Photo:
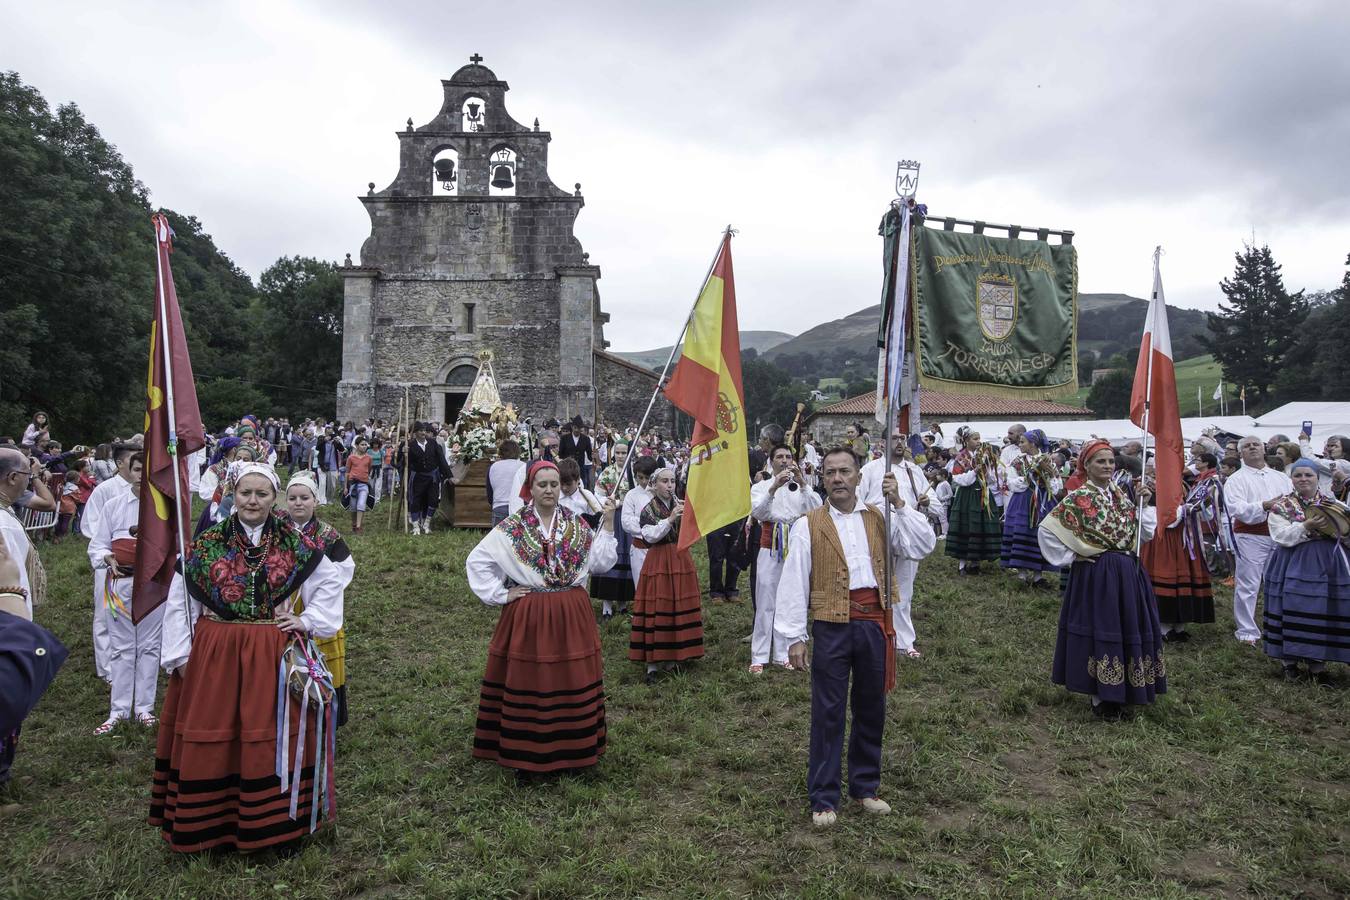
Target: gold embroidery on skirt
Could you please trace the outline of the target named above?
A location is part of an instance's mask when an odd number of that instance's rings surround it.
[[[1087,662],[1087,668],[1089,676],[1100,683],[1110,686],[1124,684],[1125,672],[1119,657],[1113,657],[1105,654],[1099,660],[1089,656]]]

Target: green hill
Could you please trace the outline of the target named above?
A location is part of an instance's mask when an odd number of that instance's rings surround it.
[[[793,335],[775,331],[740,331],[741,350],[754,349],[762,355],[782,343],[792,339]],[[614,351],[618,356],[651,369],[660,370],[670,356],[671,346],[667,346],[650,350],[625,352]],[[677,353],[675,361],[680,359]]]
[[[1202,355],[1176,362],[1176,372],[1179,409],[1181,417],[1193,417],[1201,414],[1218,416],[1219,404],[1212,399],[1214,390],[1222,377],[1221,367],[1211,355]],[[1082,387],[1073,398],[1067,398],[1062,401],[1071,405],[1084,406],[1091,387]],[[1236,397],[1236,392],[1230,387],[1228,391],[1228,413],[1241,414],[1241,406]],[[1202,399],[1203,405],[1197,400],[1197,388]]]

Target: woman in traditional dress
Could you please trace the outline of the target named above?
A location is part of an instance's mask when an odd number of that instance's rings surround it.
[[[1002,543],[1000,512],[991,489],[997,481],[998,455],[991,446],[982,445],[979,433],[963,426],[956,433],[959,450],[949,466],[955,487],[949,518],[944,554],[959,560],[959,573],[970,575],[978,574],[980,562],[1000,559]]]
[[[635,597],[628,659],[646,663],[646,681],[653,684],[660,670],[671,671],[681,662],[701,658],[704,654],[700,588],[697,574],[690,552],[678,548],[680,523],[685,503],[675,496],[675,472],[668,467],[656,471],[651,478],[653,498],[640,514],[641,536],[648,547]]]
[[[163,622],[161,666],[171,674],[160,718],[150,818],[172,850],[190,853],[219,846],[250,852],[301,838],[334,816],[331,687],[321,686],[322,668],[303,659],[319,657],[308,638],[333,636],[343,625],[343,575],[336,565],[273,507],[280,486],[274,470],[265,464],[248,463],[236,472],[233,514],[196,537],[189,546],[184,574],[176,574],[170,587]],[[298,591],[305,611],[295,614],[289,602]],[[288,663],[299,657],[303,667],[293,674]]]
[[[1299,664],[1303,662],[1310,677],[1326,683],[1325,662],[1350,663],[1350,642],[1343,637],[1350,618],[1350,567],[1344,545],[1344,530],[1350,510],[1319,491],[1319,471],[1311,460],[1298,460],[1288,471],[1295,491],[1277,501],[1268,512],[1269,533],[1276,546],[1267,563],[1263,580],[1265,599],[1265,650],[1268,655],[1281,661],[1285,678],[1300,678]]]
[[[234,460],[240,441],[236,436],[228,435],[217,442],[215,452],[210,463],[200,478],[197,491],[198,495],[205,503],[193,535],[198,534],[215,523],[217,510],[226,493],[227,478],[230,465]]]
[[[1211,577],[1204,555],[1203,536],[1219,526],[1223,512],[1222,486],[1218,477],[1218,459],[1212,452],[1202,451],[1193,456],[1198,479],[1177,511],[1174,521],[1141,545],[1140,560],[1149,575],[1156,599],[1165,642],[1185,642],[1191,639],[1184,626],[1188,623],[1214,623],[1215,615]]]
[[[602,619],[609,621],[616,610],[621,614],[626,613],[635,595],[635,587],[631,570],[631,558],[632,538],[624,528],[621,516],[615,516],[614,531],[617,547],[617,561],[610,570],[592,577],[590,585],[590,595],[602,602]],[[624,473],[629,447],[628,443],[620,442],[614,444],[611,450],[611,462],[598,476],[595,492],[601,503],[610,500],[620,507],[631,486],[632,476]]]
[[[285,500],[288,520],[300,530],[305,539],[316,546],[341,571],[343,595],[354,577],[355,564],[349,548],[342,536],[333,526],[316,518],[315,511],[318,504],[318,482],[310,471],[295,472],[288,481]],[[315,644],[323,655],[335,692],[336,725],[341,726],[346,724],[348,716],[345,661],[346,637],[344,624],[332,637],[315,638]],[[297,606],[297,612],[304,610],[302,601]]]
[[[558,467],[550,461],[537,460],[528,467],[524,488],[526,504],[488,532],[466,559],[466,571],[471,590],[486,605],[503,607],[491,642],[480,694],[473,755],[515,770],[519,776],[595,766],[607,747],[601,645],[585,584],[592,573],[610,570],[616,557],[612,500],[604,504],[601,530],[595,531],[558,503],[561,487]]]
[[[1048,454],[1050,443],[1041,429],[1033,429],[1023,433],[1018,440],[1019,453],[1008,466],[1007,479],[1010,497],[1004,512],[1001,566],[1015,571],[1022,582],[1038,589],[1051,589],[1044,575],[1044,571],[1058,569],[1049,564],[1041,554],[1037,537],[1038,524],[1055,505],[1063,490],[1063,482],[1055,471],[1054,464]]]
[[[1150,540],[1156,523],[1156,510],[1146,507],[1140,519],[1134,503],[1114,481],[1115,455],[1108,441],[1092,440],[1083,447],[1078,460],[1087,477],[1083,486],[1068,493],[1040,524],[1038,535],[1042,555],[1053,565],[1072,565],[1060,617],[1052,680],[1073,692],[1090,694],[1096,715],[1118,719],[1126,704],[1147,704],[1166,690],[1166,675],[1162,652],[1162,634],[1152,587],[1135,554],[1136,539]],[[1150,489],[1141,482],[1137,488],[1147,501]]]

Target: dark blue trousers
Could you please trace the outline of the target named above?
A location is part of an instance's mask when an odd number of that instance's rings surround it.
[[[857,800],[875,796],[879,787],[883,732],[886,710],[885,671],[886,637],[875,622],[856,620],[845,624],[814,621],[812,632],[814,647],[811,661],[812,703],[808,772],[808,790],[813,812],[838,808],[841,796],[840,782],[846,707],[852,705],[852,724],[848,756],[849,795]],[[849,689],[850,673],[853,679],[851,698]]]

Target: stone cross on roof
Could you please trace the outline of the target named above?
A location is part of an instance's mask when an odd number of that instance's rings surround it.
[[[478,65],[483,59],[480,54],[474,53],[470,58],[471,64]]]

